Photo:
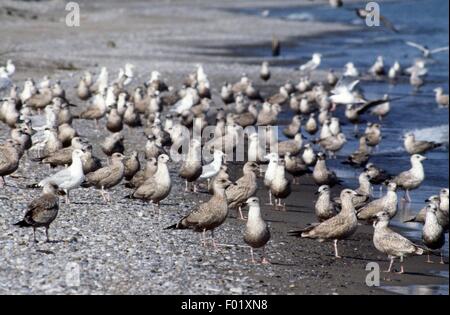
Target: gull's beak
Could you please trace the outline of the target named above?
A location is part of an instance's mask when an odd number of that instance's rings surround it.
[[[319,191],[317,191],[313,193],[316,195],[319,195]]]

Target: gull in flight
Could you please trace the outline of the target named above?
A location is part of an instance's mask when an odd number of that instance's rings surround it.
[[[314,53],[311,60],[304,64],[299,67],[299,70],[304,73],[309,73],[313,71],[319,67],[321,63],[321,61],[322,55],[318,53]]]
[[[360,81],[359,80],[355,80],[351,78],[346,77],[342,77],[338,82],[335,87],[331,92],[333,95],[329,99],[335,104],[344,104],[342,105],[351,104],[357,104],[366,103],[367,101],[363,99],[363,98],[359,96],[354,94],[353,91]]]
[[[449,46],[432,49],[431,49],[424,45],[421,45],[417,43],[410,41],[406,41],[406,44],[419,50],[422,52],[424,58],[431,58],[433,54],[435,54],[441,52],[447,51],[449,50]]]

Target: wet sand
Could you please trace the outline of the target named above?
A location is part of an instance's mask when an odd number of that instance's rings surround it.
[[[162,228],[174,222],[201,200],[209,198],[206,194],[195,195],[183,193],[183,184],[176,174],[180,165],[170,166],[175,185],[171,195],[162,205],[163,217],[158,217],[152,207],[139,202],[127,203],[120,198],[129,192],[123,187],[113,189],[114,203],[104,206],[96,190],[78,190],[73,194],[76,204],[64,206],[50,233],[57,243],[33,245],[31,231],[17,230],[10,225],[21,218],[26,205],[38,192],[25,189],[26,185],[44,177],[48,169],[24,159],[18,172],[19,178],[9,179],[10,186],[0,193],[0,293],[149,294],[153,293],[184,294],[387,294],[383,290],[365,286],[365,266],[370,262],[379,262],[384,269],[389,262],[375,250],[371,242],[372,230],[371,226],[361,226],[351,239],[339,245],[345,259],[335,260],[331,244],[287,237],[287,232],[315,221],[312,209],[315,186],[305,177],[287,200],[288,212],[275,211],[266,205],[263,209],[265,218],[270,222],[273,237],[268,247],[270,266],[254,266],[248,263],[249,250],[243,247],[242,235],[244,223],[231,217],[216,233],[220,243],[234,244],[217,252],[199,247],[199,236],[188,231],[163,232]],[[235,82],[244,71],[257,82],[264,95],[275,93],[276,85],[289,80],[298,81],[298,72],[274,65],[271,82],[265,85],[257,79],[261,56],[233,56],[232,50],[248,44],[270,54],[270,42],[273,34],[288,45],[290,40],[311,36],[319,36],[324,32],[342,32],[355,29],[346,25],[264,19],[231,13],[237,5],[184,0],[180,1],[130,1],[124,10],[120,1],[99,2],[81,1],[81,28],[69,29],[64,24],[64,6],[62,1],[48,1],[35,3],[8,1],[1,5],[14,7],[20,16],[0,15],[4,24],[0,37],[0,61],[12,57],[18,66],[16,78],[18,82],[28,77],[40,78],[46,74],[61,80],[71,99],[75,100],[72,88],[84,69],[95,71],[102,65],[115,71],[127,61],[138,65],[138,82],[147,79],[152,70],[160,71],[169,84],[179,88],[185,75],[194,69],[195,64],[202,62],[216,91],[224,81]],[[448,284],[448,279],[431,274],[429,265],[425,263],[425,256],[406,259],[406,275],[382,274],[382,285],[396,286]],[[65,282],[66,268],[71,261],[80,265],[80,286],[72,287]],[[127,150],[142,144],[144,140],[138,131],[125,130]],[[239,6],[262,6],[299,5],[296,1],[246,1]],[[98,156],[105,158],[99,151],[99,143],[106,131],[81,133],[93,142]],[[79,130],[92,130],[93,123],[76,120],[75,127]],[[448,273],[448,265],[433,265],[433,269]],[[262,188],[257,194],[266,202],[268,193]],[[6,138],[6,127],[0,124],[0,138]],[[239,166],[233,166],[233,174],[239,173]],[[13,53],[1,54],[10,49]]]

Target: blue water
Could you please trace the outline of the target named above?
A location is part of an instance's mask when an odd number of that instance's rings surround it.
[[[361,72],[368,70],[379,54],[385,58],[385,65],[390,67],[397,59],[404,68],[412,64],[413,60],[422,56],[417,50],[403,43],[408,40],[424,44],[431,48],[447,46],[449,33],[449,2],[445,0],[406,0],[381,3],[381,14],[391,20],[400,32],[394,33],[382,27],[368,28],[359,20],[352,9],[357,6],[348,5],[341,9],[335,9],[325,5],[314,5],[306,7],[270,9],[270,14],[268,18],[309,20],[350,24],[358,26],[358,31],[315,38],[299,39],[296,45],[284,47],[281,58],[288,67],[298,66],[302,62],[310,59],[311,53],[318,52],[323,54],[322,70],[331,68],[341,70],[347,62],[352,61]],[[410,229],[406,234],[411,238],[419,241],[421,237],[421,225],[402,224],[404,219],[414,214],[423,207],[425,201],[430,195],[437,194],[441,188],[448,187],[448,177],[449,173],[448,158],[449,119],[448,110],[439,108],[435,103],[433,89],[440,85],[448,92],[448,81],[449,61],[448,51],[435,55],[428,65],[429,71],[426,84],[418,93],[414,94],[406,76],[398,85],[390,85],[383,81],[363,80],[360,85],[368,99],[377,99],[388,93],[391,97],[404,96],[404,98],[391,104],[392,108],[390,115],[383,121],[382,128],[384,138],[377,153],[370,160],[393,175],[410,168],[409,156],[403,149],[402,135],[409,131],[414,131],[417,138],[448,143],[445,148],[428,153],[425,163],[426,179],[420,189],[412,192],[412,203],[406,209],[400,210],[392,224]],[[337,161],[330,161],[329,166],[335,169],[339,176],[343,177],[347,186],[357,187],[357,176],[359,171],[341,164],[342,160],[357,148],[357,140],[351,137],[354,125],[347,124],[342,128],[350,141],[340,153]],[[265,8],[243,10],[243,14],[260,14]],[[346,121],[341,109],[336,115],[341,118],[341,123]],[[366,116],[368,121],[377,121],[376,117]],[[415,292],[421,292],[420,288],[409,288]],[[448,241],[444,249],[448,257]],[[286,113],[284,118],[289,119],[290,113]],[[437,293],[442,292],[442,288],[438,288]]]

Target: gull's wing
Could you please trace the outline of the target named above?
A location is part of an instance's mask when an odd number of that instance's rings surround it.
[[[398,33],[398,30],[397,29],[392,22],[391,22],[386,18],[384,16],[380,16],[380,19],[384,26],[392,31],[396,33]]]
[[[410,46],[420,50],[423,52],[425,52],[428,50],[423,46],[421,45],[411,41],[406,41],[405,43]]]
[[[431,50],[432,55],[433,54],[445,51],[448,51],[449,49],[448,45],[447,47],[442,47]]]
[[[344,76],[340,78],[335,87],[331,92],[333,94],[340,94],[343,92],[349,92],[353,91],[355,87],[359,84],[360,80],[354,80],[354,78],[346,77]]]

